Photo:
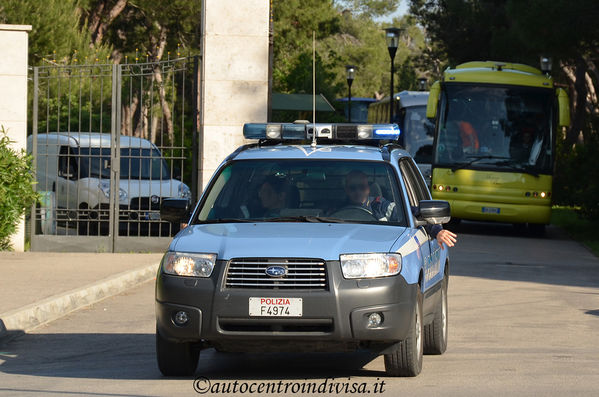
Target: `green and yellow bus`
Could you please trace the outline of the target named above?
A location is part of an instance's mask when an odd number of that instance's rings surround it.
[[[507,222],[515,224],[528,224],[532,232],[542,234],[551,217],[552,175],[554,170],[556,136],[560,128],[570,125],[568,95],[562,88],[556,88],[550,76],[531,66],[487,61],[483,62],[468,62],[446,70],[441,81],[435,82],[431,88],[427,108],[427,117],[435,120],[435,132],[432,161],[432,197],[450,202],[452,218],[485,221]]]

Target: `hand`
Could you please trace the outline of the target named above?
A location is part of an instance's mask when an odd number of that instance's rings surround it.
[[[453,247],[457,241],[457,235],[448,230],[443,229],[437,234],[436,238],[441,248],[444,249],[444,247],[443,243],[444,243],[449,247]]]

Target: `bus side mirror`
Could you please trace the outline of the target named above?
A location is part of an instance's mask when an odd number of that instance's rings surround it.
[[[558,102],[558,127],[570,127],[570,115],[569,98],[567,92],[561,88],[556,88],[556,94]]]
[[[427,104],[426,115],[427,118],[432,119],[436,118],[438,103],[441,89],[440,82],[436,81],[430,88],[428,100]]]

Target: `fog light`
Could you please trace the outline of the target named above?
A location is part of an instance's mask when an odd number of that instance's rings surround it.
[[[186,325],[189,321],[189,317],[186,311],[179,311],[175,313],[173,320],[176,325],[181,326]]]
[[[371,313],[368,317],[368,323],[367,327],[370,328],[374,328],[378,327],[382,324],[383,320],[383,318],[382,313]]]

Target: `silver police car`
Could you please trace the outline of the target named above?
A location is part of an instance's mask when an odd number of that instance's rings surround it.
[[[400,133],[396,125],[271,123],[244,125],[244,136],[258,142],[240,147],[220,165],[193,211],[187,208],[187,200],[164,199],[161,210],[162,219],[189,224],[174,237],[162,261],[156,280],[156,346],[158,365],[163,374],[172,376],[191,375],[196,371],[200,350],[208,348],[229,352],[296,351],[348,351],[364,349],[383,355],[387,373],[392,376],[416,376],[421,370],[423,353],[441,354],[446,350],[448,329],[447,294],[449,271],[448,249],[443,249],[434,238],[441,224],[450,221],[450,210],[448,202],[432,200],[421,174],[410,155],[395,143]]]

